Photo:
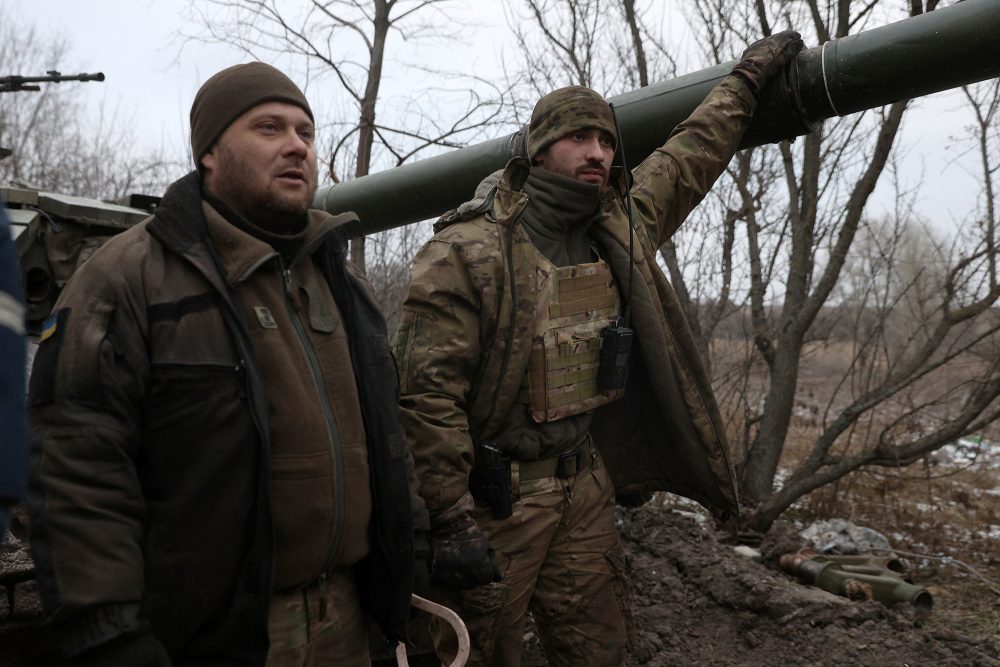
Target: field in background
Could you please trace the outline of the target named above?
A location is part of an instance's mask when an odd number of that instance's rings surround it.
[[[929,557],[905,557],[917,583],[929,588],[935,599],[934,611],[925,623],[931,631],[954,632],[1000,645],[1000,425],[995,424],[986,432],[951,443],[904,469],[873,467],[859,470],[800,499],[782,518],[801,529],[820,519],[841,518],[876,530],[885,535],[895,549]],[[779,481],[802,460],[818,433],[835,388],[851,358],[849,344],[814,344],[805,357],[796,395],[796,406],[778,477]],[[731,365],[744,355],[746,342],[723,341],[712,345],[715,358]],[[762,397],[765,374],[755,368],[750,380]],[[877,418],[881,423],[891,420],[890,408],[883,408]],[[973,372],[979,364],[970,359],[963,369]],[[841,407],[842,399],[833,399],[833,408]]]
[[[926,622],[927,628],[956,632],[1000,646],[1000,444],[967,440],[938,451],[923,462],[898,470],[877,469],[859,471],[802,499],[784,518],[805,527],[820,518],[843,518],[883,533],[895,549],[935,558],[905,557],[917,583],[928,588],[935,598],[934,611]]]

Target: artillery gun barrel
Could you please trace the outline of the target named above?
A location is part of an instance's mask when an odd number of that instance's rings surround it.
[[[808,133],[819,121],[1000,76],[1000,3],[996,0],[967,0],[948,7],[832,41],[800,53],[782,78],[765,89],[757,114],[744,139],[743,148],[789,139]],[[369,234],[437,216],[469,199],[482,178],[503,166],[511,155],[514,134],[321,189],[313,204],[332,213],[355,210],[362,222],[348,228],[351,234]],[[690,115],[711,89],[729,73],[735,63],[726,63],[610,98],[619,117],[625,153],[635,165],[664,142],[672,129]]]

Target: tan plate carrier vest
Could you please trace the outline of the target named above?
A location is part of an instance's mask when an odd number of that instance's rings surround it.
[[[624,389],[599,392],[596,381],[598,370],[602,330],[614,323],[620,314],[621,301],[608,264],[601,259],[596,262],[557,268],[537,250],[538,302],[534,342],[521,392],[522,402],[528,405],[533,420],[538,423],[549,422],[584,413],[616,400],[624,394]]]

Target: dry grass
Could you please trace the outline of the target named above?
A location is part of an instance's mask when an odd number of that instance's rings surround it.
[[[782,518],[804,526],[820,519],[843,518],[883,533],[897,550],[951,559],[951,563],[929,558],[906,558],[915,582],[928,588],[935,597],[934,611],[925,624],[929,629],[946,634],[951,631],[1000,646],[1000,595],[957,561],[969,565],[1000,592],[1000,444],[982,448],[976,461],[962,464],[938,452],[904,469],[875,468],[859,470],[799,500]],[[844,398],[834,398],[834,389],[850,365],[852,356],[849,344],[825,343],[807,347],[798,381],[795,411],[785,444],[780,467],[793,471],[815,442],[826,410],[842,407]],[[716,373],[739,373],[747,354],[748,341],[713,341]],[[731,435],[740,434],[744,403],[730,400],[722,389],[719,403],[730,420]],[[752,370],[746,396],[764,396],[767,370],[758,364]],[[883,428],[897,406],[887,405],[878,408],[869,426],[876,430]],[[955,376],[978,373],[982,362],[973,360],[954,369]],[[985,436],[1000,442],[1000,424]]]
[[[895,549],[938,558],[905,557],[915,582],[929,589],[935,600],[934,612],[925,623],[931,631],[954,632],[1000,646],[1000,482],[1000,457],[981,460],[965,468],[929,460],[898,471],[859,471],[802,499],[785,517],[806,525],[818,519],[845,518],[883,533]],[[967,569],[974,569],[986,582]]]

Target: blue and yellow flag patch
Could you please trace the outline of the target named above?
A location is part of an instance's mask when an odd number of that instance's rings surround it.
[[[58,313],[55,313],[43,322],[40,334],[40,342],[46,340],[55,334],[57,330]]]

